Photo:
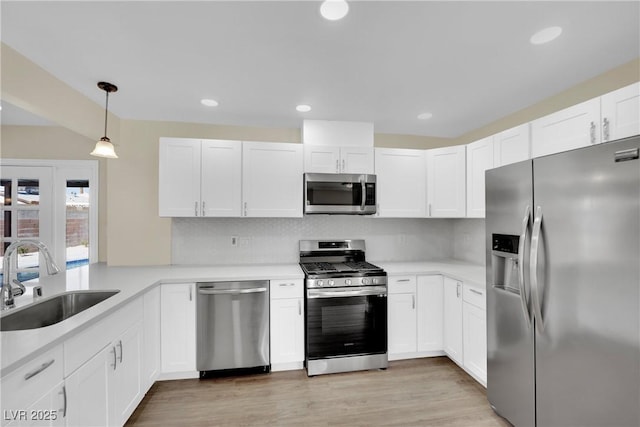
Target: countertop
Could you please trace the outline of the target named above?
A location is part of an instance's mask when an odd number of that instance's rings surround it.
[[[1,351],[0,376],[4,376],[41,353],[63,342],[68,338],[92,325],[150,289],[163,283],[180,283],[235,280],[284,280],[303,279],[304,275],[298,264],[206,266],[152,266],[130,267],[110,267],[102,263],[98,263],[66,271],[54,276],[43,276],[39,280],[27,283],[27,293],[15,299],[17,308],[30,304],[33,300],[31,294],[33,286],[42,285],[44,298],[68,291],[83,290],[121,290],[116,295],[76,315],[57,324],[37,329],[0,333]],[[373,262],[385,269],[388,274],[441,274],[479,286],[484,287],[485,279],[484,267],[454,260],[428,262]]]

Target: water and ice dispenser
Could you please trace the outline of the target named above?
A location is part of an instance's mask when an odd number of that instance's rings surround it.
[[[491,285],[520,294],[520,289],[518,271],[518,259],[519,236],[515,235],[492,234],[492,252],[491,263],[493,282]]]

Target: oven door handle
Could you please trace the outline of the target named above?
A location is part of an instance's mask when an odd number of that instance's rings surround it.
[[[387,288],[384,286],[372,286],[370,287],[344,290],[330,289],[307,289],[307,298],[311,299],[320,298],[351,297],[356,296],[370,296],[374,295],[383,297],[387,297]]]

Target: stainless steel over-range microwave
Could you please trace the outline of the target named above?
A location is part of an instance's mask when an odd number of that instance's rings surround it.
[[[321,173],[304,173],[304,214],[343,214],[368,215],[376,213],[376,176],[371,174],[343,174]]]

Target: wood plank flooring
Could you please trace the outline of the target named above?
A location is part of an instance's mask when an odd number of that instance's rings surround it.
[[[308,378],[303,370],[217,379],[164,381],[155,383],[126,425],[127,427],[162,426],[439,426],[510,426],[507,422],[493,413],[487,401],[485,389],[446,357],[438,357],[391,362],[388,370],[366,371],[327,375]]]

